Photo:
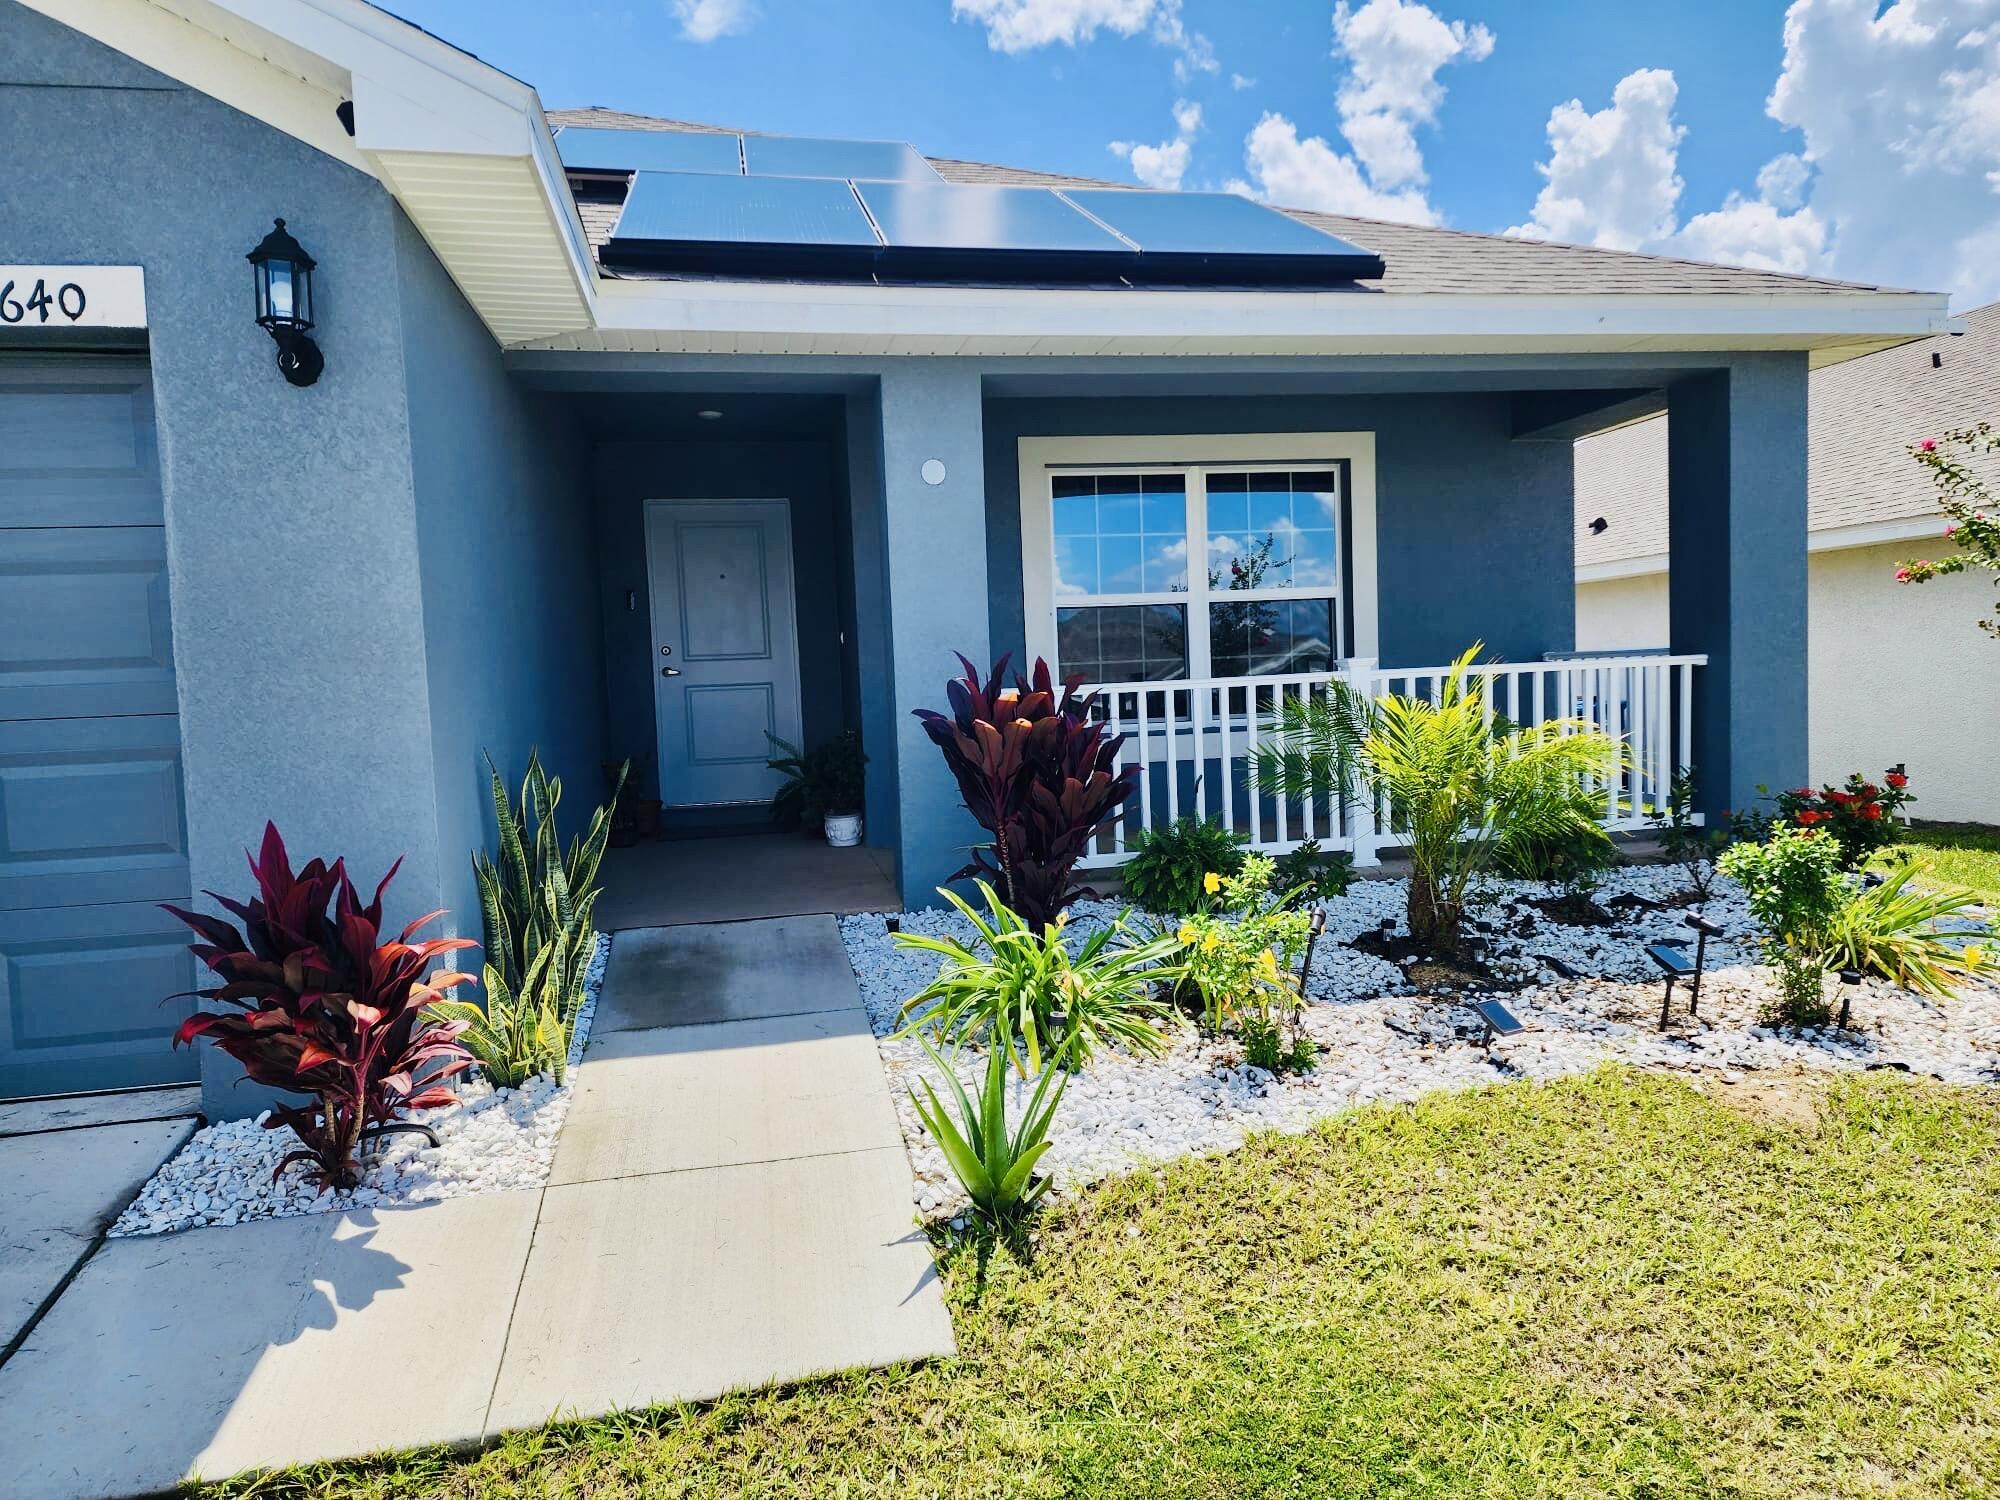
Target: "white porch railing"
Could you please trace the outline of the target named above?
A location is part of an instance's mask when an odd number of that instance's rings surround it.
[[[1333,798],[1282,798],[1258,787],[1253,762],[1263,729],[1280,698],[1323,697],[1336,680],[1378,697],[1392,693],[1435,700],[1449,667],[1380,669],[1373,661],[1355,660],[1333,674],[1103,684],[1096,687],[1098,715],[1126,737],[1119,763],[1140,768],[1139,791],[1116,824],[1080,862],[1087,867],[1112,867],[1126,859],[1129,834],[1191,814],[1219,821],[1261,852],[1282,854],[1313,838],[1327,851],[1347,850],[1362,867],[1377,863],[1379,848],[1398,842],[1370,807]],[[1476,665],[1470,674],[1483,680],[1488,714],[1526,725],[1564,717],[1585,719],[1625,745],[1622,770],[1597,788],[1603,798],[1603,824],[1613,832],[1643,829],[1653,815],[1666,812],[1674,770],[1691,762],[1693,675],[1706,656],[1638,654]]]

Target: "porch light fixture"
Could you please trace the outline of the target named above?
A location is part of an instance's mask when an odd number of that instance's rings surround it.
[[[246,257],[253,266],[257,324],[272,336],[278,347],[277,366],[288,382],[304,388],[316,382],[324,367],[323,355],[309,335],[314,326],[312,277],[316,262],[286,230],[283,218],[277,218],[273,229]]]

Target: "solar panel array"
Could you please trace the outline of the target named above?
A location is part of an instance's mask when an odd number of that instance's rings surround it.
[[[678,131],[652,131],[566,125],[554,136],[563,165],[571,170],[598,172],[673,171],[728,175],[878,181],[941,181],[934,168],[908,143]]]
[[[566,127],[556,136],[565,164],[574,171],[632,174],[621,217],[603,255],[607,265],[672,273],[898,280],[1026,280],[1070,283],[1336,285],[1383,275],[1379,256],[1236,195],[946,183],[909,145],[894,143]]]

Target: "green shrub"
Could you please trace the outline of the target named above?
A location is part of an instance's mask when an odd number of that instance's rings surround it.
[[[1311,935],[1311,914],[1290,904],[1290,897],[1270,895],[1273,862],[1264,855],[1251,855],[1237,875],[1227,878],[1209,876],[1207,895],[1213,898],[1213,909],[1190,916],[1181,923],[1175,936],[1183,946],[1186,978],[1201,996],[1204,1024],[1214,1031],[1255,1021],[1271,1025],[1279,1012],[1290,1016],[1304,1003],[1295,971]]]
[[[1698,820],[1694,807],[1696,780],[1692,767],[1677,768],[1671,780],[1666,811],[1649,816],[1664,858],[1680,867],[1689,884],[1689,891],[1698,902],[1710,899],[1718,854],[1732,838],[1727,828],[1711,828]]]
[[[1856,892],[1845,901],[1831,923],[1824,960],[1827,968],[1855,970],[1876,975],[1912,992],[1941,997],[1953,995],[1955,979],[1987,968],[1983,950],[1962,933],[1952,937],[1938,931],[1937,922],[1979,905],[1979,898],[1970,891],[1910,889],[1915,863],[1907,860],[1889,868],[1881,885]]]
[[[782,828],[818,831],[829,814],[861,812],[863,806],[866,758],[858,734],[851,730],[840,733],[808,752],[768,732],[766,738],[782,755],[769,760],[766,765],[786,778],[770,802],[772,817]]]
[[[1297,890],[1305,901],[1312,902],[1336,899],[1346,893],[1355,879],[1353,855],[1345,850],[1323,853],[1317,838],[1308,838],[1292,850],[1274,859],[1270,890],[1280,896]]]
[[[952,890],[940,891],[977,929],[976,949],[951,938],[906,931],[892,935],[897,947],[936,953],[943,961],[936,979],[904,1004],[903,1013],[921,1012],[896,1035],[907,1035],[929,1025],[958,1045],[984,1038],[996,1053],[1010,1056],[1025,1077],[1042,1072],[1046,1059],[1064,1055],[1070,1066],[1083,1066],[1101,1045],[1116,1044],[1154,1056],[1167,1048],[1157,1024],[1173,1020],[1173,1008],[1155,996],[1154,985],[1178,980],[1177,943],[1167,936],[1133,942],[1125,915],[1090,934],[1073,957],[1063,938],[1064,916],[1036,931],[1001,902],[992,887],[978,882],[990,915],[984,918]]]
[[[1778,972],[1779,996],[1773,1018],[1797,1026],[1822,1025],[1830,1018],[1823,986],[1832,927],[1849,895],[1840,873],[1840,847],[1829,835],[1815,829],[1779,824],[1764,843],[1736,843],[1721,854],[1718,867],[1744,887],[1752,915],[1766,931],[1765,952]]]
[[[919,1040],[943,1074],[957,1110],[957,1122],[947,1115],[928,1079],[920,1078],[922,1095],[912,1088],[911,1099],[926,1130],[931,1134],[979,1213],[1000,1228],[1009,1227],[1034,1206],[1050,1185],[1049,1177],[1034,1177],[1034,1167],[1050,1147],[1048,1133],[1068,1079],[1060,1056],[1050,1058],[1050,1066],[1042,1072],[1019,1123],[1010,1136],[1007,1128],[1005,1090],[1006,1060],[999,1046],[989,1050],[981,1096],[976,1107],[944,1057],[925,1039]]]
[[[1242,838],[1218,823],[1188,814],[1162,828],[1140,830],[1131,837],[1129,857],[1120,868],[1126,896],[1141,909],[1163,915],[1182,916],[1201,910],[1205,903],[1203,886],[1206,875],[1233,876],[1241,870],[1246,856]]]
[[[452,1018],[471,1022],[462,1039],[495,1086],[516,1086],[528,1077],[546,1072],[559,1083],[564,1079],[571,1032],[598,941],[592,918],[599,894],[598,873],[612,822],[606,806],[597,807],[585,832],[563,849],[556,824],[563,783],[547,773],[532,750],[521,789],[518,813],[489,754],[488,761],[499,842],[498,860],[479,850],[472,856],[481,900],[487,1002],[483,1009],[458,1003],[450,1008]],[[610,801],[615,806],[630,764],[620,771]]]

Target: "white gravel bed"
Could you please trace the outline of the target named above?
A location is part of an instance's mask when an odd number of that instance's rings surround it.
[[[407,1119],[428,1125],[441,1139],[436,1148],[414,1133],[391,1136],[379,1152],[364,1154],[365,1179],[355,1189],[315,1192],[300,1164],[273,1180],[278,1160],[300,1145],[292,1130],[263,1128],[262,1116],[212,1125],[200,1130],[153,1177],[108,1232],[113,1237],[167,1233],[191,1228],[364,1208],[405,1206],[482,1193],[539,1188],[545,1182],[573,1090],[537,1076],[518,1089],[495,1089],[474,1070],[454,1081],[459,1104],[411,1113]],[[612,936],[601,933],[570,1042],[569,1068],[580,1063],[608,961]]]
[[[1475,917],[1489,966],[1514,984],[1478,992],[1420,994],[1400,965],[1347,946],[1348,941],[1388,920],[1401,933],[1407,882],[1362,880],[1327,906],[1328,925],[1314,952],[1303,1026],[1322,1049],[1317,1067],[1304,1075],[1276,1076],[1244,1064],[1238,1044],[1182,1028],[1159,1060],[1104,1051],[1067,1086],[1044,1163],[1061,1191],[1165,1158],[1233,1149],[1255,1130],[1298,1131],[1356,1104],[1407,1101],[1427,1092],[1582,1073],[1610,1060],[1659,1069],[1710,1070],[1731,1083],[1754,1070],[1895,1067],[1957,1083],[2000,1083],[2000,984],[1989,978],[1967,983],[1956,999],[1932,1002],[1871,980],[1854,995],[1852,1030],[1777,1030],[1760,1024],[1772,988],[1741,893],[1720,877],[1703,913],[1726,931],[1709,942],[1698,1019],[1687,1016],[1687,985],[1677,984],[1671,1027],[1658,1030],[1662,979],[1643,948],[1665,938],[1695,946],[1683,909],[1609,904],[1615,927],[1568,927],[1525,903],[1558,890],[1525,882],[1491,882]],[[934,956],[893,947],[881,913],[842,919],[843,938],[875,1030],[915,1172],[915,1200],[926,1217],[943,1217],[963,1207],[963,1196],[911,1106],[908,1090],[917,1073],[935,1071],[914,1039],[892,1040],[903,1003],[937,972]],[[1596,894],[1603,904],[1624,894],[1671,902],[1686,889],[1676,866],[1643,864],[1614,871]],[[1482,1025],[1465,1001],[1496,993],[1529,1029],[1484,1049]],[[971,928],[953,911],[902,914],[904,929],[972,938]],[[1089,902],[1071,909],[1073,939],[1116,916],[1117,903]],[[957,1066],[969,1084],[982,1073],[984,1057],[968,1054]],[[1584,977],[1565,977],[1549,958]]]

